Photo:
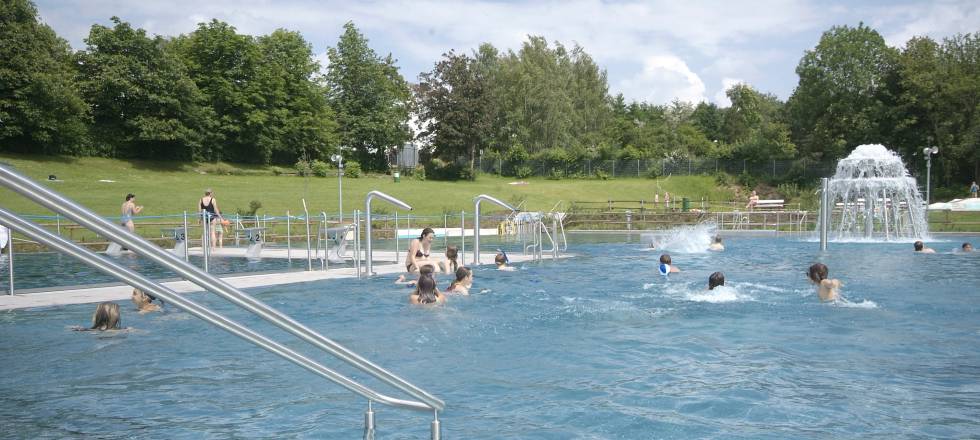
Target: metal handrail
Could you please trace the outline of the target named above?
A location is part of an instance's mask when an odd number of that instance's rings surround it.
[[[392,406],[422,411],[428,411],[434,409],[425,403],[395,398],[379,393],[352,380],[295,351],[209,309],[185,298],[168,288],[163,286],[152,280],[70,241],[47,231],[39,226],[27,221],[0,207],[0,220],[11,228],[55,250],[76,258],[90,266],[143,291],[148,292],[185,311],[211,324],[237,336],[339,385],[371,401],[375,401]]]
[[[479,265],[480,255],[480,203],[483,201],[488,201],[496,204],[504,208],[511,210],[512,213],[517,211],[517,209],[506,203],[496,198],[482,193],[474,198],[474,218],[473,263],[475,265]]]
[[[365,231],[366,245],[366,276],[370,277],[374,275],[372,258],[373,254],[371,232],[372,234],[371,215],[371,202],[375,196],[404,209],[410,210],[414,209],[410,205],[400,200],[379,191],[372,191],[367,194],[365,201],[366,215],[366,227]]]
[[[324,351],[425,403],[430,409],[441,410],[446,406],[443,401],[388,371],[265,304],[238,290],[225,281],[206,273],[123,228],[109,222],[72,201],[36,183],[5,166],[0,166],[0,184],[50,209],[67,217],[97,233],[112,240],[182,276],[187,280],[226,299]]]

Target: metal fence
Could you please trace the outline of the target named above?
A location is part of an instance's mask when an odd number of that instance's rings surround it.
[[[681,175],[702,175],[723,172],[731,174],[748,174],[759,177],[784,178],[812,178],[832,176],[836,168],[836,161],[790,160],[751,161],[745,160],[701,159],[696,158],[686,159],[592,160],[586,160],[575,162],[564,162],[540,160],[532,160],[515,163],[501,159],[480,159],[477,164],[481,173],[516,176],[517,175],[548,177],[590,178],[643,177]]]

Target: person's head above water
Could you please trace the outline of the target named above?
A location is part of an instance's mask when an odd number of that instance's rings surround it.
[[[418,295],[418,303],[423,304],[434,303],[438,301],[438,297],[436,293],[436,280],[430,275],[422,275],[418,281],[416,287],[416,295]]]
[[[722,238],[720,236],[716,235],[714,238],[714,243],[722,243]]]
[[[496,266],[501,266],[507,264],[509,261],[506,255],[503,251],[498,251],[498,252],[495,256],[494,262],[495,261]]]
[[[434,267],[429,264],[425,264],[427,265],[422,266],[419,270],[420,277],[431,276],[429,277],[433,276],[434,271]]]
[[[973,247],[971,243],[967,242],[962,244],[961,249],[964,252],[971,252],[973,251]]]
[[[823,280],[828,278],[829,273],[829,269],[825,264],[821,263],[815,263],[809,267],[808,274],[809,279],[815,283],[819,283]]]
[[[917,241],[913,244],[915,252],[916,251],[922,251],[924,248],[924,243],[921,241]]]
[[[452,265],[454,270],[458,269],[458,247],[454,245],[448,245],[445,254],[447,259]]]
[[[660,263],[669,265],[673,263],[669,254],[662,254],[659,259]]]
[[[120,309],[118,304],[110,302],[103,302],[98,305],[92,317],[92,330],[103,330],[118,329],[120,325]]]
[[[459,267],[455,272],[455,280],[451,282],[449,288],[452,289],[457,285],[465,285],[467,279],[472,280],[472,270],[466,267]]]
[[[708,283],[708,289],[711,290],[716,287],[725,285],[725,275],[721,272],[714,272],[709,276]]]

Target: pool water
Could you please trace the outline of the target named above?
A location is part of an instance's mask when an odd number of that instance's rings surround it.
[[[665,279],[654,273],[659,252],[644,250],[633,238],[606,236],[574,240],[569,250],[579,258],[520,264],[520,271],[507,273],[478,267],[473,296],[452,298],[445,307],[427,308],[407,305],[408,288],[392,285],[390,277],[361,280],[335,280],[252,289],[250,293],[445,400],[448,408],[440,414],[444,438],[596,439],[619,438],[878,438],[971,437],[980,432],[980,255],[950,252],[962,241],[980,242],[980,237],[959,237],[931,244],[940,254],[914,255],[909,244],[837,244],[820,254],[815,243],[789,238],[728,238],[724,253],[673,253],[673,262],[683,271]],[[94,305],[0,312],[0,352],[4,373],[0,377],[0,413],[4,435],[21,438],[359,438],[367,402],[301,369],[177,310],[138,316],[129,302],[121,303],[128,332],[71,332],[68,327],[87,323]],[[379,438],[427,438],[431,415],[375,405]],[[807,265],[822,260],[843,283],[844,303],[820,303],[804,275]],[[207,293],[189,297],[277,336],[283,334]],[[399,395],[325,355],[314,357],[384,392]],[[706,292],[707,276],[718,269],[727,275],[727,289]]]

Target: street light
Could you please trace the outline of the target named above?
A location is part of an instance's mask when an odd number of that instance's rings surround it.
[[[336,154],[330,157],[332,161],[336,162],[338,170],[338,181],[339,203],[339,221],[342,225],[343,221],[343,215],[342,192],[343,161],[342,155]]]
[[[931,170],[931,155],[938,154],[939,150],[938,147],[932,146],[934,147],[927,147],[923,149],[923,154],[925,155],[927,162],[927,172],[926,199],[927,209],[931,201],[930,196]]]

